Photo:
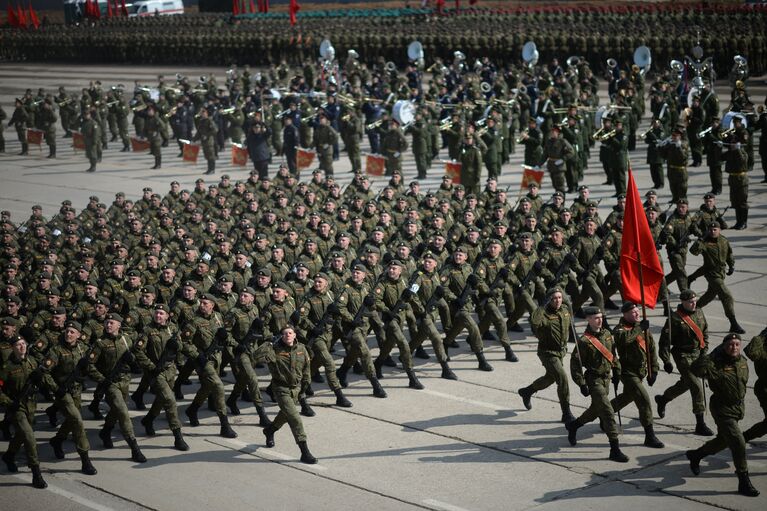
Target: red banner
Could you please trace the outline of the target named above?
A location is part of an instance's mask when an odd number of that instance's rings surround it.
[[[544,170],[537,170],[533,168],[527,166],[523,166],[523,172],[520,190],[524,190],[528,189],[529,185],[534,182],[538,184],[540,190],[544,174]]]
[[[73,143],[72,147],[76,150],[84,150],[86,149],[85,145],[84,138],[81,132],[77,131],[72,131],[72,143]]]
[[[290,0],[289,9],[289,13],[290,23],[293,27],[297,22],[297,14],[300,9],[297,0]]]
[[[366,165],[365,170],[366,174],[374,176],[383,176],[385,169],[385,159],[383,156],[372,154],[366,154]]]
[[[142,152],[150,150],[150,144],[148,140],[141,138],[135,137],[131,137],[131,144],[133,152]]]
[[[232,165],[244,166],[247,164],[248,158],[248,152],[246,148],[242,145],[232,143]]]
[[[451,177],[454,184],[460,184],[461,178],[461,172],[462,164],[458,162],[451,162],[447,161],[449,162],[445,162],[445,174]]]
[[[197,163],[198,156],[200,148],[200,144],[183,143],[183,147],[182,151],[183,155],[182,159],[183,161],[195,164]]]
[[[299,148],[297,151],[297,170],[303,170],[309,168],[313,163],[316,155],[315,151],[308,150]]]
[[[27,128],[27,142],[30,144],[41,145],[43,140],[44,131],[32,128]]]

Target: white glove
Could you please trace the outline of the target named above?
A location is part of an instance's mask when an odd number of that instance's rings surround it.
[[[740,150],[741,148],[741,143],[739,142],[738,141],[735,145],[736,150]]]
[[[395,158],[399,158],[401,154],[400,152],[395,152],[394,155]]]
[[[558,159],[554,161],[555,165],[560,166],[564,163],[564,160],[562,159]]]

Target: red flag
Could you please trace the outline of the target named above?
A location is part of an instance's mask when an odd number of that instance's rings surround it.
[[[91,0],[87,0],[85,1],[84,10],[84,17],[87,18],[91,18],[93,14],[92,13],[93,10]]]
[[[232,14],[235,15],[235,16],[240,14],[239,4],[239,0],[233,0],[232,5]]]
[[[291,26],[295,25],[297,21],[297,14],[300,9],[297,0],[290,0],[289,12],[290,16],[290,22]]]
[[[366,165],[365,170],[368,175],[383,176],[385,172],[385,159],[383,156],[372,154],[366,154]]]
[[[249,5],[249,13],[256,13],[253,0],[250,0]]]
[[[36,29],[38,29],[40,25],[40,22],[38,17],[36,13],[33,8],[30,0],[28,5],[28,9],[30,21],[31,25]]]
[[[461,174],[462,164],[459,162],[445,161],[445,174],[451,177],[453,183],[460,184],[461,178]]]
[[[520,190],[527,190],[530,184],[534,182],[538,184],[540,189],[542,182],[544,175],[544,170],[537,170],[531,167],[523,165],[523,173],[520,188]]]
[[[261,0],[263,1],[264,9],[263,13],[268,13],[269,11],[270,5],[269,0]]]
[[[240,144],[232,143],[231,149],[232,149],[232,165],[244,166],[247,164],[248,156],[249,154],[247,148]]]
[[[108,18],[112,18],[114,14],[113,11],[111,2],[108,0],[107,3],[107,16]]]
[[[456,10],[459,11],[461,6],[460,5],[460,0],[455,0]]]
[[[16,28],[20,25],[15,11],[12,7],[10,1],[9,1],[7,5],[7,13],[8,23],[11,27]]]
[[[655,307],[658,294],[664,275],[657,253],[654,240],[645,214],[640,196],[630,167],[629,166],[623,233],[621,244],[620,263],[622,286],[622,296],[624,301],[633,301],[641,306],[642,302],[651,309]]]
[[[443,10],[445,6],[445,0],[436,0],[436,8],[439,14],[442,14]]]
[[[121,11],[123,16],[127,17],[128,15],[128,13],[125,0],[121,0]],[[118,0],[114,0],[116,1]]]
[[[314,161],[316,155],[315,151],[305,149],[297,148],[297,161],[296,165],[298,170],[302,170],[310,167]]]
[[[27,22],[25,12],[20,2],[17,7],[17,13],[18,27],[26,29],[27,27]]]
[[[93,18],[97,20],[99,20],[101,16],[101,12],[100,7],[98,0],[93,0]]]

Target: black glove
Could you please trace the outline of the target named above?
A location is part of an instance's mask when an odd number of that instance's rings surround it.
[[[478,280],[477,276],[473,273],[471,273],[467,278],[467,285],[474,287],[478,284]]]
[[[734,267],[735,266],[729,266],[729,267],[726,273],[729,276],[733,274],[735,270]]]
[[[56,399],[61,399],[65,396],[67,389],[63,386],[59,386],[54,394]]]
[[[388,310],[384,310],[382,313],[382,318],[385,322],[389,322],[393,320],[394,319],[394,315]]]
[[[228,333],[226,329],[222,327],[220,327],[216,332],[215,334],[215,338],[216,342],[220,344],[221,343],[226,340],[227,336],[228,338]]]
[[[442,298],[444,295],[445,290],[443,286],[439,285],[441,286],[437,286],[434,291],[434,296],[437,298]]]
[[[672,363],[670,362],[664,362],[664,370],[669,374],[671,374],[673,371],[674,367]]]
[[[175,336],[169,339],[166,345],[166,349],[172,352],[177,352],[179,348],[179,345],[177,340]]]
[[[363,324],[364,319],[361,317],[354,319],[351,324],[354,329],[361,327]]]
[[[263,328],[263,320],[260,318],[255,318],[252,322],[250,328],[248,329],[252,332],[261,331]]]
[[[314,337],[320,336],[322,334],[324,329],[321,325],[315,325],[311,330],[311,335]]]
[[[581,394],[585,397],[587,397],[590,395],[590,391],[587,385],[586,386],[585,384],[580,386],[580,390]]]
[[[410,289],[411,288],[406,288],[403,292],[401,298],[403,302],[409,302],[412,298],[414,294]]]
[[[597,257],[601,259],[602,258],[604,257],[604,248],[601,244],[597,249],[596,251]]]
[[[654,372],[648,377],[648,384],[651,388],[653,386],[657,378],[657,374],[658,373]]]
[[[295,325],[295,324],[299,324],[301,315],[299,310],[296,310],[291,314],[290,319],[291,323]]]
[[[505,280],[508,277],[509,271],[507,267],[503,267],[499,270],[499,274],[500,278]]]
[[[620,383],[620,374],[616,372],[613,372],[611,379],[613,386],[617,388]]]
[[[35,384],[39,384],[42,380],[42,375],[39,369],[38,370],[34,370],[29,376],[29,380],[33,383]]]
[[[641,330],[643,331],[647,331],[649,328],[649,320],[643,319],[645,320],[641,320],[639,324]]]
[[[135,354],[134,356],[133,352],[128,351],[130,352],[126,352],[123,361],[124,364],[128,364],[129,365],[134,363],[136,359],[135,358]]]
[[[577,257],[572,253],[568,253],[565,257],[570,264],[575,264],[577,261]]]
[[[367,295],[363,300],[363,302],[364,306],[368,308],[372,307],[375,303],[375,299],[372,295]]]
[[[536,260],[533,265],[533,268],[536,273],[540,272],[542,268],[542,264],[541,264],[540,260]]]
[[[238,344],[234,349],[233,354],[237,357],[245,353],[245,345],[243,344]]]
[[[197,355],[196,360],[198,364],[198,365],[203,366],[207,363],[207,356],[203,353],[201,353]]]

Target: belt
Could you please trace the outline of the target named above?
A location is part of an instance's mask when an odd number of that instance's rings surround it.
[[[686,168],[686,166],[670,165],[670,164],[668,165],[669,169],[678,169],[685,170]]]
[[[746,175],[746,171],[742,171],[744,172],[729,173],[730,176],[742,176]]]

